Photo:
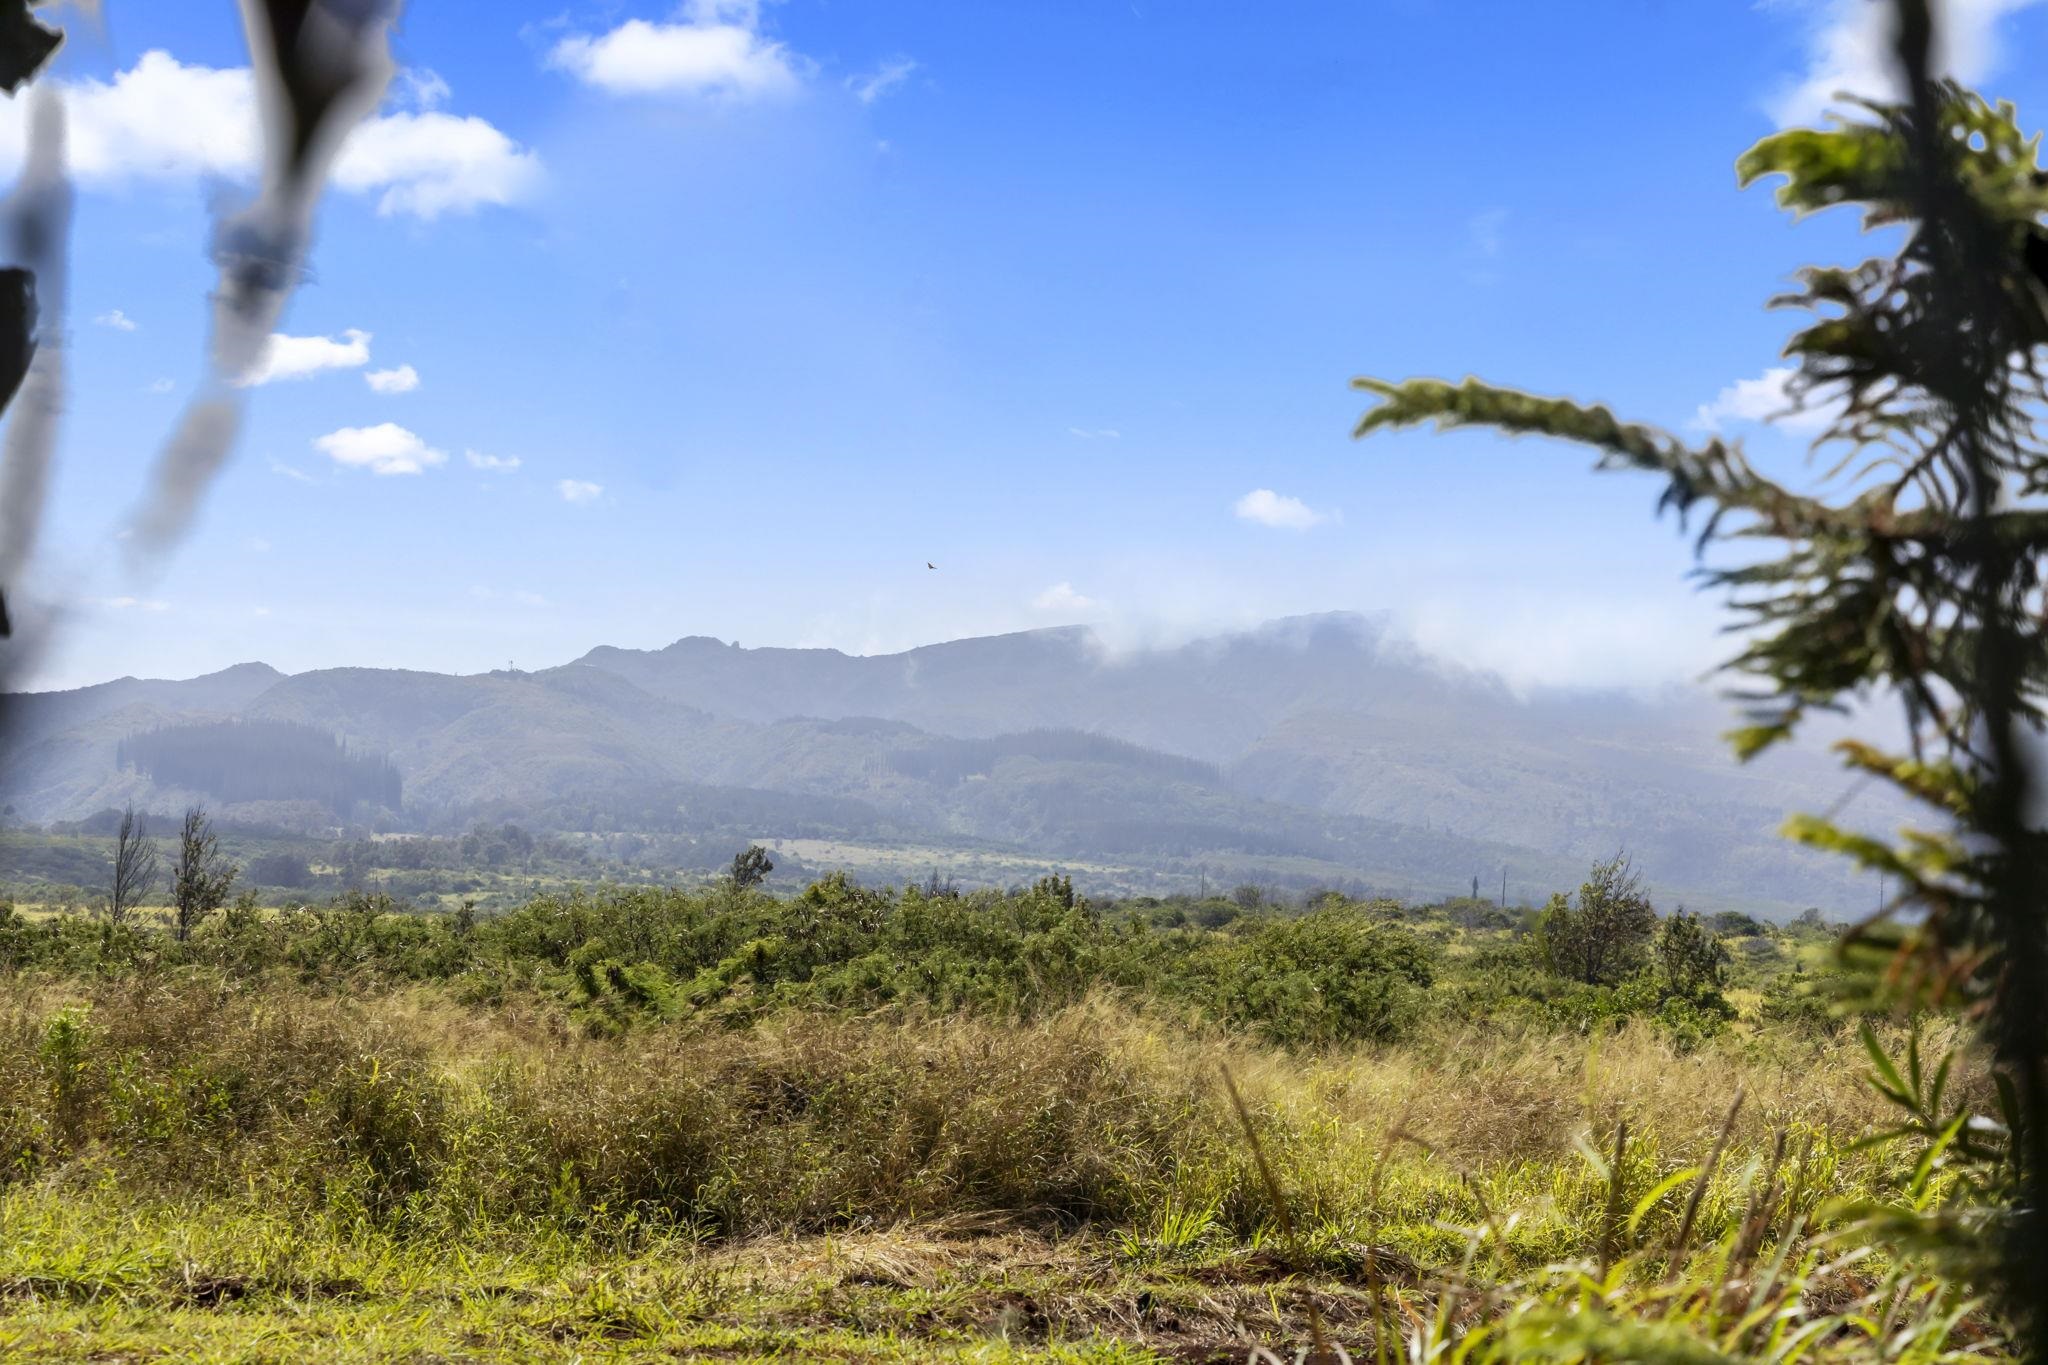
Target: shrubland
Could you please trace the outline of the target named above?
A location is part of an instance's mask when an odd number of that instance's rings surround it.
[[[1983,1102],[1979,1067],[1951,1029],[1856,1012],[1827,987],[1849,979],[1828,926],[1623,916],[1628,973],[1593,983],[1559,969],[1550,945],[1615,885],[1609,868],[1543,911],[1323,898],[1279,908],[1256,897],[1093,903],[1058,877],[1009,893],[872,888],[832,875],[789,897],[728,881],[697,890],[606,885],[540,896],[508,914],[403,914],[373,895],[281,910],[231,901],[180,941],[152,917],[0,916],[0,1345],[21,1359],[95,1354],[276,1359],[686,1357],[1233,1359],[1325,1338],[1357,1351],[1574,1352],[1592,1341],[1717,1342],[1732,1357],[1930,1358],[1995,1342],[1998,1328],[1961,1281],[1883,1227],[1886,1212],[1943,1206],[1963,1179],[1927,1132],[1874,1143],[1903,1113],[1868,1083],[1873,1055],[1956,1056],[1950,1093]]]

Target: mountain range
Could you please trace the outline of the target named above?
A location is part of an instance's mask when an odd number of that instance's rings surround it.
[[[1663,898],[1773,912],[1862,907],[1871,890],[1834,860],[1793,849],[1775,834],[1787,812],[1829,805],[1846,786],[1838,767],[1814,749],[1792,749],[1738,766],[1719,739],[1727,710],[1706,693],[1515,692],[1496,677],[1455,669],[1418,653],[1377,618],[1331,613],[1165,648],[1118,652],[1079,626],[961,640],[888,655],[855,656],[828,649],[750,648],[694,636],[655,651],[600,647],[559,668],[466,675],[343,667],[288,675],[254,662],[182,682],[128,678],[77,690],[9,695],[0,747],[0,794],[15,825],[71,820],[127,803],[167,813],[200,799],[225,820],[306,830],[347,826],[436,832],[507,819],[539,830],[701,833],[914,851],[940,869],[968,853],[1000,854],[1008,865],[1078,866],[1130,885],[1166,887],[1202,878],[1297,886],[1332,884],[1410,895],[1499,890],[1530,900],[1575,884],[1589,863],[1625,847]],[[294,722],[391,761],[403,781],[400,805],[334,810],[310,799],[239,802],[119,763],[116,746],[140,733],[226,721]],[[1890,812],[1870,807],[1864,819],[1883,828]]]

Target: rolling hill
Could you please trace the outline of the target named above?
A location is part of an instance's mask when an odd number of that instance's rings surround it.
[[[253,663],[183,682],[134,681],[8,698],[9,730],[0,748],[0,790],[18,823],[71,819],[129,800],[164,811],[206,799],[228,818],[405,829],[450,829],[478,819],[514,819],[537,828],[675,831],[734,828],[725,812],[745,810],[749,836],[904,842],[933,849],[998,849],[1057,863],[1091,859],[1171,874],[1439,894],[1507,876],[1518,896],[1568,886],[1587,862],[1627,846],[1666,896],[1770,910],[1863,905],[1868,891],[1832,861],[1789,849],[1774,833],[1788,810],[1832,801],[1842,784],[1831,764],[1805,751],[1738,768],[1715,737],[1725,716],[1706,695],[1515,694],[1495,678],[1448,669],[1406,646],[1370,617],[1328,614],[1166,649],[1118,654],[1080,627],[962,640],[884,656],[737,646],[693,636],[656,651],[602,647],[556,669],[460,676],[363,667],[286,675]],[[391,762],[403,777],[403,808],[321,809],[309,799],[241,810],[212,793],[163,789],[115,762],[115,745],[140,732],[231,717],[311,725]]]

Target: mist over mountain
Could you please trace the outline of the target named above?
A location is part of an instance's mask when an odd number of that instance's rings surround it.
[[[1870,892],[1837,861],[1799,852],[1775,836],[1787,812],[1829,804],[1844,786],[1832,762],[1799,750],[1738,767],[1718,739],[1726,711],[1703,692],[1515,694],[1496,678],[1448,668],[1416,653],[1371,617],[1343,614],[1288,619],[1167,649],[1117,653],[1083,627],[960,640],[878,657],[818,649],[746,648],[696,636],[650,651],[601,647],[560,668],[463,676],[368,668],[322,669],[289,677],[256,663],[181,682],[131,680],[14,698],[14,728],[0,752],[0,789],[14,823],[75,819],[127,802],[166,813],[203,799],[223,818],[303,828],[455,829],[483,819],[554,831],[647,831],[914,849],[937,868],[970,851],[1002,853],[1013,865],[1078,866],[1124,885],[1170,885],[1198,877],[1434,894],[1481,887],[1531,899],[1575,882],[1587,863],[1625,846],[1666,898],[1776,910],[1862,907]],[[167,774],[220,773],[220,762],[147,772],[119,761],[124,740],[171,731],[154,745],[190,748],[222,721],[290,723],[239,727],[236,762],[264,766],[260,736],[318,730],[402,779],[402,804],[339,798],[331,774],[295,786],[289,769],[206,779],[221,791],[172,785]]]

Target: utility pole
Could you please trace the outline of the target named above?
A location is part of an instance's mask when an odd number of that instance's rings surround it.
[[[1502,872],[1499,908],[1504,912],[1507,890],[1507,870],[1504,865]]]

